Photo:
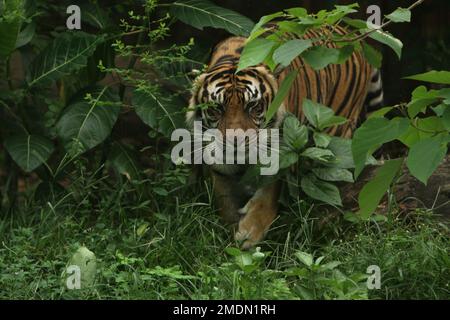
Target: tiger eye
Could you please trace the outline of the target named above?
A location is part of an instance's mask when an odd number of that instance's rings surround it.
[[[250,114],[255,117],[259,116],[264,110],[264,107],[262,103],[258,102],[254,102],[250,107],[249,105],[249,110],[248,108]]]

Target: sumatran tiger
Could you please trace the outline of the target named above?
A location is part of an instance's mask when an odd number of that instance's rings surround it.
[[[344,125],[332,129],[331,134],[349,138],[361,115],[367,107],[373,109],[382,103],[383,97],[380,72],[369,64],[360,52],[355,51],[343,64],[332,64],[320,70],[316,71],[306,64],[300,56],[294,59],[289,66],[278,74],[273,73],[266,65],[261,64],[236,72],[240,57],[247,39],[243,37],[230,37],[218,44],[213,50],[207,70],[195,80],[186,119],[189,127],[195,120],[202,121],[203,129],[218,128],[224,135],[226,129],[262,129],[265,125],[263,120],[268,107],[273,99],[281,82],[291,70],[296,69],[298,73],[287,96],[268,126],[275,127],[280,125],[286,112],[297,113],[298,118],[302,118],[302,104],[304,97],[332,108],[337,115],[346,117],[349,121]],[[214,165],[208,166],[212,175],[216,201],[223,219],[235,226],[235,239],[242,242],[242,248],[249,248],[260,242],[276,217],[280,190],[280,181],[256,189],[249,185],[242,186],[238,181],[248,168],[244,165]],[[216,104],[216,108],[199,108],[195,106],[209,103]],[[306,32],[305,38],[317,38],[317,31]],[[335,47],[334,43],[326,46]]]

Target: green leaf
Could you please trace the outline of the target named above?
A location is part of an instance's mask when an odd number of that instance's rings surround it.
[[[383,144],[397,139],[408,129],[409,121],[404,118],[395,118],[391,120],[383,118],[371,118],[366,121],[355,131],[352,143],[352,152],[355,164],[355,178],[359,176],[370,154],[371,154]]]
[[[264,28],[267,23],[278,17],[283,16],[283,12],[277,12],[275,13],[261,17],[259,21],[255,25],[252,30],[250,35],[247,40],[247,42],[251,42],[252,41],[258,37],[266,31],[266,29]]]
[[[302,110],[310,124],[319,129],[320,124],[331,118],[334,114],[332,109],[311,100],[304,98],[302,106]]]
[[[447,145],[440,136],[437,136],[424,139],[412,145],[409,151],[407,161],[407,166],[411,174],[425,184],[427,184],[427,180],[441,163],[447,152]]]
[[[295,252],[295,255],[299,260],[301,262],[307,266],[310,267],[313,265],[313,257],[311,254],[304,252],[300,251],[296,251],[298,252]]]
[[[242,253],[240,249],[233,247],[226,247],[224,250],[226,253],[232,256],[236,257],[241,255]]]
[[[35,30],[36,26],[35,23],[30,23],[20,32],[17,38],[16,45],[15,44],[16,49],[26,45],[27,44],[31,41],[35,34]]]
[[[367,117],[369,118],[381,118],[389,112],[394,109],[394,107],[388,106],[389,107],[384,107],[373,112]]]
[[[335,181],[354,182],[353,176],[351,172],[350,171],[346,169],[334,168],[313,168],[312,170],[313,172],[319,179],[327,181]]]
[[[321,104],[305,98],[302,105],[303,111],[305,115],[308,120],[312,125],[320,130],[322,130],[328,127],[341,124],[346,122],[347,120],[343,117],[334,116],[334,111],[330,108]]]
[[[183,111],[182,106],[184,102],[179,97],[161,92],[144,91],[137,88],[133,93],[133,105],[137,114],[143,122],[155,130],[163,134],[164,136],[169,137],[173,130],[182,127],[184,123]]]
[[[425,111],[427,107],[437,101],[439,97],[439,91],[435,90],[429,90],[429,92],[425,86],[418,86],[412,93],[411,101],[407,106],[408,110],[408,114],[411,118],[415,117],[419,113]]]
[[[265,120],[266,124],[269,122],[276,113],[287,95],[296,77],[298,72],[297,70],[293,70],[284,78],[274,98],[269,106],[265,116]]]
[[[20,30],[21,25],[21,21],[0,21],[0,57],[5,58],[9,56],[13,52],[16,47],[17,40]]]
[[[283,126],[283,139],[286,144],[290,147],[295,150],[300,150],[308,141],[308,130],[306,126],[300,124],[299,120],[293,115],[289,115],[284,119]]]
[[[347,169],[350,168],[354,168],[354,164],[353,159],[351,148],[352,140],[338,137],[331,137],[330,143],[328,144],[327,148],[332,151],[335,156],[335,163],[332,163],[334,167]]]
[[[109,161],[114,169],[120,174],[125,175],[128,180],[137,180],[141,177],[140,173],[142,170],[138,164],[137,157],[134,151],[122,144],[116,142],[112,147],[111,151],[109,155]]]
[[[304,192],[310,197],[314,199],[322,201],[329,204],[334,205],[341,206],[342,204],[341,199],[338,188],[334,185],[327,182],[322,181],[318,179],[312,174],[304,176],[301,180],[301,187]]]
[[[281,169],[285,169],[298,162],[299,157],[297,153],[286,148],[280,147],[279,162],[279,168]]]
[[[110,17],[107,10],[106,10],[98,4],[88,3],[84,2],[81,6],[81,10],[82,14],[81,13],[82,24],[86,23],[95,28],[102,30],[110,28],[110,29],[114,29],[115,26],[114,23]]]
[[[318,70],[325,68],[328,64],[337,63],[340,57],[340,49],[331,48],[320,46],[316,46],[303,53],[302,56],[304,59],[313,69]]]
[[[283,66],[287,66],[299,55],[307,49],[312,46],[312,41],[308,39],[309,40],[294,39],[289,41],[285,43],[275,50],[273,57],[275,63],[280,64]]]
[[[57,134],[63,141],[67,149],[70,149],[73,143],[81,143],[82,151],[86,151],[96,146],[105,140],[109,135],[118,117],[120,107],[117,103],[118,99],[117,95],[106,87],[93,92],[91,101],[84,100],[78,101],[68,106],[64,111],[56,126]]]
[[[368,62],[373,66],[378,69],[381,68],[382,62],[382,56],[380,52],[365,42],[363,40],[362,45],[362,47],[364,55]]]
[[[47,84],[52,81],[71,74],[87,65],[88,58],[93,54],[98,44],[104,40],[104,36],[98,36],[87,34],[83,32],[71,32],[62,34],[52,41],[49,46],[42,51],[34,60],[31,65],[29,73],[27,77],[29,87],[39,84],[42,85]]]
[[[371,33],[370,33],[369,37],[388,46],[394,50],[394,51],[397,55],[399,59],[401,58],[403,43],[398,39],[392,36],[390,33],[379,30],[377,30]],[[370,30],[365,30],[368,31]]]
[[[450,106],[446,106],[444,111],[442,115],[442,122],[444,126],[447,131],[450,131]]]
[[[434,116],[423,118],[418,118],[414,120],[414,125],[410,124],[407,131],[398,139],[400,141],[407,146],[410,147],[417,142],[426,138],[434,136],[437,133],[445,130],[443,122],[441,118]]]
[[[45,162],[46,162],[55,149],[51,141],[43,137],[34,135],[19,134],[9,137],[5,142],[5,147],[15,162],[26,172],[31,172]]]
[[[383,196],[389,188],[394,178],[399,171],[403,162],[403,158],[386,161],[384,165],[378,169],[375,177],[367,183],[364,186],[360,192],[358,197],[358,201],[360,209],[358,213],[363,219],[367,219],[374,212],[377,207]]]
[[[258,38],[250,42],[247,42],[244,48],[239,61],[237,72],[244,69],[248,67],[257,65],[263,62],[269,54],[276,43],[273,41],[263,38]]]
[[[314,132],[313,137],[314,142],[317,147],[324,148],[328,147],[332,137],[324,133],[316,132]]]
[[[248,36],[255,24],[248,18],[234,11],[218,6],[211,2],[206,0],[179,0],[171,4],[171,14],[185,23],[201,30],[205,27],[211,27],[223,29],[235,35]]]
[[[410,22],[411,18],[411,12],[409,9],[403,8],[397,8],[395,11],[385,16],[387,18],[392,21],[397,23],[404,22]]]
[[[420,74],[405,77],[402,79],[407,79],[421,81],[433,83],[444,84],[450,85],[450,71],[437,71],[433,70],[428,72]]]
[[[301,156],[309,158],[315,160],[322,161],[326,162],[334,159],[335,157],[333,153],[329,150],[315,147],[310,147],[301,153]]]
[[[295,17],[299,18],[303,18],[307,16],[308,14],[307,10],[305,8],[299,7],[293,7],[295,8],[286,9],[285,11],[289,13],[289,14],[294,16]]]
[[[355,50],[355,45],[351,44],[352,45],[346,45],[341,48],[337,49],[339,50],[339,56],[336,62],[334,63],[339,64],[341,64],[347,61],[352,55]]]

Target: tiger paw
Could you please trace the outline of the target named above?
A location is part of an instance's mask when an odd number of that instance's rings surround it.
[[[248,249],[254,246],[258,243],[263,239],[265,234],[270,226],[272,220],[268,223],[264,223],[267,219],[260,220],[261,217],[257,214],[253,213],[253,214],[248,213],[243,217],[239,223],[238,228],[235,234],[235,241],[243,242],[241,246],[243,250],[244,249]]]

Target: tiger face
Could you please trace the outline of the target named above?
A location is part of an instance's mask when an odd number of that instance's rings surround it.
[[[273,128],[278,127],[283,117],[285,110],[283,104],[275,115],[267,124],[265,120],[266,112],[276,93],[278,86],[275,78],[267,67],[263,66],[254,67],[243,70],[236,73],[236,64],[226,64],[213,69],[206,73],[199,76],[194,85],[194,89],[190,102],[190,109],[187,114],[187,121],[190,125],[194,120],[201,121],[204,129],[218,129],[225,135],[227,129],[241,129],[245,131],[249,129],[259,130],[265,128]]]
[[[187,121],[191,128],[194,121],[202,121],[202,130],[216,129],[220,131],[222,137],[214,139],[218,146],[218,153],[228,156],[229,150],[233,150],[233,163],[210,165],[213,171],[227,175],[235,175],[245,171],[246,164],[255,164],[255,155],[266,157],[269,164],[274,162],[272,158],[276,156],[271,150],[277,150],[278,142],[274,142],[272,136],[267,139],[267,129],[278,128],[285,112],[283,104],[278,110],[276,114],[270,121],[266,122],[266,112],[276,93],[277,87],[277,82],[267,67],[261,65],[236,72],[237,64],[234,60],[229,64],[221,64],[219,59],[219,66],[202,75],[197,79],[190,102],[190,110],[187,115]],[[278,169],[278,165],[274,166],[270,165],[275,173]]]

